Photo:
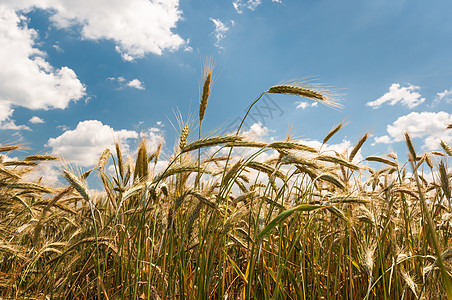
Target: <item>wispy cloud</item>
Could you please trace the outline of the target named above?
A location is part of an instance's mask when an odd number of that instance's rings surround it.
[[[58,52],[64,52],[64,50],[59,46],[58,42],[53,45],[51,46]]]
[[[366,105],[377,109],[381,107],[381,105],[386,103],[392,106],[398,103],[407,106],[411,109],[419,105],[425,101],[425,98],[422,98],[421,94],[416,91],[420,89],[420,86],[410,85],[403,87],[397,83],[393,83],[390,87],[388,92],[381,97],[374,101],[368,102]]]
[[[447,103],[451,103],[452,101],[452,90],[447,90],[447,89],[442,92],[438,92],[437,95],[436,99],[435,97],[435,102],[439,102],[443,101]]]
[[[262,4],[262,0],[234,0],[232,4],[233,4],[234,8],[235,9],[237,13],[241,14],[243,13],[243,9],[248,9],[252,11],[254,11],[258,6]],[[277,3],[282,3],[282,0],[272,0],[272,2]]]
[[[317,107],[318,103],[316,102],[312,102],[298,101],[300,102],[296,102],[297,106],[296,109],[303,109],[303,110],[309,107]]]
[[[223,22],[218,19],[210,18],[210,19],[214,24],[215,28],[213,32],[212,33],[215,37],[216,39],[215,46],[218,48],[222,49],[221,42],[225,37],[226,36],[226,32],[229,31],[229,27],[226,26]],[[232,20],[230,24],[234,24]]]
[[[235,9],[239,14],[243,13],[243,9],[245,8],[250,10],[253,11],[261,4],[261,0],[236,0],[232,2]]]
[[[439,138],[449,143],[452,142],[452,132],[449,130],[445,130],[448,125],[452,123],[452,114],[442,111],[439,112],[423,112],[419,113],[415,112],[400,117],[393,123],[387,126],[387,135],[380,136],[374,138],[375,144],[380,143],[388,144],[401,141],[404,139],[404,133],[408,132],[412,138],[420,138],[423,142],[423,148],[429,150],[439,149]]]
[[[140,90],[145,90],[145,88],[142,82],[138,79],[136,79],[136,78],[129,81],[128,81],[122,76],[118,76],[120,77],[108,77],[107,80],[119,82],[119,89],[126,87],[134,88]]]

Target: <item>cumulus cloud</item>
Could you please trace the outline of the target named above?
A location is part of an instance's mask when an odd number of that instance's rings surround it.
[[[403,87],[397,83],[393,83],[390,87],[388,92],[381,97],[374,101],[369,102],[365,105],[373,107],[375,109],[380,108],[382,104],[386,103],[392,106],[400,102],[403,105],[407,106],[411,109],[419,105],[425,101],[425,98],[422,98],[421,94],[416,91],[420,89],[420,87],[412,85],[408,85],[407,87]]]
[[[90,40],[99,40],[106,39],[116,42],[115,50],[122,55],[123,59],[129,61],[142,57],[149,53],[160,55],[166,50],[176,50],[186,43],[180,36],[172,32],[181,17],[181,12],[179,8],[179,0],[152,1],[144,0],[100,0],[96,1],[84,0],[75,1],[69,0],[55,0],[51,1],[35,0],[5,0],[4,3],[10,8],[17,10],[30,10],[37,8],[48,10],[51,14],[50,19],[56,27],[64,29],[78,26],[81,30],[81,37]]]
[[[4,4],[0,4],[0,59],[0,129],[27,129],[26,125],[17,126],[11,118],[15,107],[19,106],[31,109],[65,109],[71,101],[77,101],[85,95],[85,88],[79,80],[73,70],[67,67],[55,68],[44,59],[46,54],[35,47],[35,42],[37,35],[36,31],[27,27],[26,18]]]
[[[387,134],[379,137],[375,137],[375,143],[385,143],[387,144],[404,140],[403,133],[408,132],[412,138],[419,138],[423,140],[423,144],[422,147],[427,150],[439,149],[439,138],[448,143],[452,143],[452,133],[448,130],[444,130],[452,121],[452,114],[442,111],[440,112],[420,112],[422,113],[413,112],[407,115],[399,117],[393,124],[387,126]]]
[[[100,40],[104,39],[113,40],[116,44],[115,50],[120,53],[126,61],[142,57],[149,53],[160,55],[166,50],[175,50],[186,43],[179,35],[172,32],[181,17],[178,0],[153,1],[143,0],[131,0],[127,1],[117,0],[101,0],[97,1],[83,0],[76,1],[66,0],[42,1],[38,0],[16,1],[8,0],[19,9],[29,9],[36,7],[49,10],[52,14],[50,19],[57,28],[68,28],[80,25],[82,38],[92,40]]]
[[[297,106],[296,109],[303,109],[303,110],[309,107],[316,107],[318,103],[316,102],[311,102],[313,103],[302,101],[298,101],[300,102],[296,102]]]
[[[260,141],[260,142],[268,140],[268,134],[270,133],[270,129],[265,126],[264,126],[259,122],[252,124],[249,129],[241,133],[247,140],[254,141]]]
[[[130,81],[127,84],[128,87],[134,88],[139,90],[143,90],[145,89],[142,82],[141,81],[137,79],[134,79]]]
[[[33,116],[29,121],[30,123],[35,124],[40,124],[45,123],[45,121],[39,117],[35,116]]]
[[[213,32],[212,33],[215,37],[216,39],[215,46],[218,48],[222,49],[221,42],[225,37],[226,33],[229,29],[223,22],[218,19],[210,18],[210,19],[214,24],[215,28]],[[233,24],[234,24],[232,21],[230,22]]]
[[[127,152],[128,148],[127,139],[134,139],[138,138],[138,133],[134,131],[122,130],[117,131],[97,120],[89,120],[85,121],[79,122],[76,128],[65,132],[56,138],[50,138],[46,146],[51,148],[52,154],[60,156],[65,160],[80,166],[90,166],[95,164],[104,150],[107,148],[114,149],[114,144],[115,140],[120,142]]]

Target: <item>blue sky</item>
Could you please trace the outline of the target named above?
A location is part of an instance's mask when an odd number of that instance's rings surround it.
[[[105,147],[111,147],[114,138],[121,141],[125,148],[132,151],[141,136],[147,137],[154,146],[165,139],[164,149],[167,154],[171,153],[178,134],[177,115],[185,121],[196,119],[203,62],[207,57],[213,58],[215,79],[203,126],[204,133],[220,132],[244,115],[245,108],[263,91],[277,83],[306,78],[339,96],[343,106],[340,111],[293,96],[271,96],[262,102],[247,123],[255,134],[276,139],[283,139],[289,130],[296,139],[321,140],[333,126],[344,120],[349,124],[328,143],[344,148],[352,146],[365,133],[371,130],[372,134],[363,150],[363,155],[384,154],[393,149],[402,154],[407,153],[401,135],[406,131],[410,132],[418,149],[426,151],[439,149],[439,138],[452,144],[452,133],[444,129],[452,120],[452,2],[444,0],[432,1],[336,1],[242,0],[220,1],[173,0],[159,1],[137,0],[81,1],[57,0],[2,0],[0,7],[0,144],[19,142],[29,149],[16,154],[49,153],[64,157],[66,161],[84,167],[92,165]]]

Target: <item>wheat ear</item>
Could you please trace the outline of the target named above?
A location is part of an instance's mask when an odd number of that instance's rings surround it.
[[[207,105],[210,94],[212,83],[212,79],[213,63],[211,59],[207,59],[205,62],[204,67],[203,83],[202,92],[200,99],[199,108],[199,116],[200,122],[201,124],[204,117]]]
[[[285,84],[277,85],[271,87],[268,91],[268,93],[277,94],[285,94],[294,95],[307,98],[312,100],[317,101],[332,107],[340,108],[341,106],[337,101],[318,91],[306,88],[301,87],[297,85]]]

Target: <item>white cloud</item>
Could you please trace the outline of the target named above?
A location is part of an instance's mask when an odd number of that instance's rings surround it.
[[[388,144],[392,143],[392,139],[388,135],[384,135],[380,137],[375,137],[374,139],[376,144],[377,143],[381,143]]]
[[[12,117],[13,110],[10,106],[9,103],[4,102],[0,101],[0,125],[2,121],[10,119],[11,115]]]
[[[215,46],[221,49],[223,48],[221,45],[221,40],[225,38],[225,36],[226,32],[230,29],[225,24],[218,19],[210,18],[210,20],[214,23],[215,29],[213,33],[214,34],[216,39]]]
[[[11,118],[11,117],[13,113],[13,109],[11,108],[9,103],[3,102],[0,99],[0,130],[29,130],[28,126],[22,125],[19,126],[15,124],[15,123]]]
[[[70,129],[68,126],[64,125],[59,125],[55,127],[59,129],[62,131],[66,131]]]
[[[243,13],[243,9],[248,9],[252,11],[254,11],[262,2],[262,0],[234,0],[232,4],[235,9],[237,13],[241,14]],[[282,0],[272,0],[273,3],[282,3]]]
[[[157,128],[153,127],[141,132],[140,135],[141,138],[146,138],[147,142],[148,150],[152,152],[156,150],[158,148],[159,144],[164,143],[163,131],[159,128]]]
[[[176,27],[176,23],[181,19],[181,12],[179,8],[179,0],[152,1],[146,0],[98,0],[94,1],[88,0],[80,0],[76,1],[70,0],[5,0],[8,6],[17,10],[31,10],[35,8],[47,9],[52,14],[50,19],[57,28],[69,28],[78,25],[81,29],[81,37],[90,40],[113,40],[116,44],[115,50],[121,54],[124,60],[131,60],[142,57],[149,53],[160,55],[166,50],[175,50],[187,43],[179,36],[171,31]]]
[[[415,92],[421,88],[413,85],[409,85],[406,87],[401,87],[401,84],[393,83],[390,87],[388,92],[381,97],[374,101],[369,102],[365,105],[375,108],[373,109],[378,109],[382,104],[387,103],[392,106],[400,102],[402,104],[407,106],[411,109],[417,106],[425,101],[425,98],[422,98],[421,93]]]
[[[0,4],[0,59],[0,129],[27,129],[26,125],[17,126],[11,119],[16,105],[30,109],[65,109],[71,101],[77,101],[85,95],[85,88],[78,79],[74,71],[68,67],[54,68],[45,59],[46,54],[35,47],[36,31],[27,27],[26,18],[16,13],[13,9],[9,8],[4,4]]]
[[[138,79],[133,79],[127,82],[126,83],[127,80],[122,76],[118,76],[120,77],[108,77],[107,80],[114,81],[115,81],[120,84],[118,89],[122,89],[125,87],[129,87],[141,90],[143,90],[145,89],[142,82]]]
[[[442,92],[438,92],[435,101],[437,102],[444,101],[448,103],[451,103],[452,101],[452,90],[447,90],[447,89]]]
[[[444,129],[452,122],[452,114],[442,111],[440,112],[420,112],[422,113],[413,112],[407,115],[399,117],[393,124],[387,126],[387,134],[380,137],[375,137],[375,143],[385,143],[387,144],[404,140],[404,133],[408,132],[412,138],[419,138],[423,139],[423,148],[429,150],[439,149],[439,139],[441,139],[448,143],[452,143],[452,132]]]
[[[45,121],[39,117],[35,116],[33,116],[29,121],[30,123],[35,124],[40,124],[45,123]]]
[[[114,149],[114,144],[115,140],[120,142],[125,151],[129,149],[127,142],[128,139],[134,139],[138,138],[138,133],[134,131],[122,130],[116,131],[108,125],[104,125],[100,121],[94,120],[80,121],[76,128],[77,129],[67,131],[56,138],[50,138],[46,146],[51,148],[52,154],[60,156],[65,160],[80,166],[90,166],[96,164],[103,151],[107,148]]]
[[[55,44],[51,46],[58,52],[64,52],[61,48],[58,43]]]
[[[136,89],[143,90],[145,89],[142,82],[141,81],[137,79],[134,79],[130,81],[127,84],[128,87],[134,88]]]
[[[7,120],[5,121],[0,123],[0,129],[3,130],[16,130],[14,131],[23,130],[31,130],[28,126],[24,125],[16,125],[14,121],[12,120]]]
[[[257,141],[261,142],[267,140],[268,138],[268,134],[270,133],[270,129],[264,126],[259,122],[252,124],[249,129],[240,134],[246,138],[246,140],[253,141]]]
[[[250,10],[253,11],[261,4],[261,0],[234,0],[233,3],[233,5],[235,9],[239,14],[243,13],[243,9],[245,8]]]
[[[99,0],[95,1],[87,0],[60,0],[52,7],[55,12],[51,19],[58,28],[67,28],[76,24],[82,26],[81,34],[83,38],[92,40],[111,39],[117,43],[117,51],[122,54],[125,61],[141,57],[148,53],[161,54],[165,50],[175,50],[185,43],[183,39],[172,31],[181,17],[178,0],[153,1],[143,0]]]
[[[166,50],[175,50],[183,45],[189,47],[183,39],[172,31],[181,17],[178,0],[155,1],[141,0],[101,0],[97,1],[83,0],[78,1],[66,0],[3,0],[0,6],[0,72],[0,129],[28,129],[26,125],[16,125],[12,119],[14,108],[19,106],[31,109],[65,109],[71,101],[76,101],[85,96],[86,90],[73,70],[68,67],[55,68],[46,61],[46,53],[36,47],[38,32],[27,27],[27,18],[22,14],[37,9],[47,10],[54,25],[59,28],[69,28],[74,26],[81,29],[80,34],[83,39],[98,40],[106,39],[113,40],[116,44],[115,49],[122,55],[125,60],[132,60],[143,56],[149,53],[161,54]],[[131,81],[132,87],[139,88],[138,82]],[[59,51],[59,45],[55,43],[54,48]]]
[[[303,109],[303,110],[309,107],[316,107],[318,103],[317,102],[313,102],[311,103],[303,101],[300,101],[295,103],[298,104],[296,108],[297,109]]]
[[[184,47],[184,52],[192,52],[193,50],[193,48],[189,45],[190,43],[190,39],[187,39]]]

